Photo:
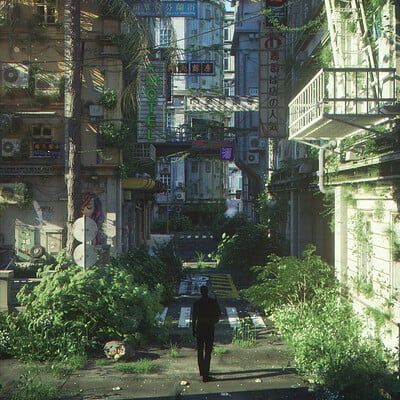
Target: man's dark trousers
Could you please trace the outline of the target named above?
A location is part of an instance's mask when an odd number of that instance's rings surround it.
[[[214,337],[214,326],[209,328],[202,328],[198,329],[197,334],[197,351],[199,371],[201,376],[206,377],[209,375],[211,356],[212,351],[213,347]]]

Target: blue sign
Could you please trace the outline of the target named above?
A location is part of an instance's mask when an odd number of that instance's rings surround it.
[[[220,152],[220,156],[221,160],[228,161],[232,161],[233,159],[233,148],[231,147],[221,147]]]
[[[163,0],[159,1],[145,0],[143,2],[139,2],[135,0],[125,0],[128,5],[133,9],[136,16],[141,17],[188,17],[197,18],[198,12],[198,6],[197,1],[167,1]]]

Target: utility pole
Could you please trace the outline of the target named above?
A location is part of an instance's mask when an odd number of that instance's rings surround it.
[[[74,248],[74,239],[72,231],[73,222],[80,216],[81,186],[81,138],[80,134],[81,128],[81,83],[82,61],[82,50],[80,24],[80,0],[64,0],[64,48],[65,70],[64,124],[65,134],[65,178],[67,193],[67,252],[69,256],[72,256]]]

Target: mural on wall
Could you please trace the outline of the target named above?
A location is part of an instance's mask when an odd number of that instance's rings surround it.
[[[92,192],[87,192],[83,194],[83,199],[81,207],[81,212],[82,216],[86,216],[92,219],[96,222],[98,229],[98,233],[96,237],[93,241],[93,245],[101,245],[106,243],[105,233],[102,231],[102,227],[105,217],[102,208],[102,204],[100,199],[98,195]]]

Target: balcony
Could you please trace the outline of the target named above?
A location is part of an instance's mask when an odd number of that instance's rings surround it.
[[[386,118],[382,113],[382,108],[388,105],[392,105],[396,100],[395,69],[388,68],[380,69],[356,68],[327,68],[319,71],[316,75],[289,104],[289,140],[298,140],[340,139],[364,127],[378,123]]]

